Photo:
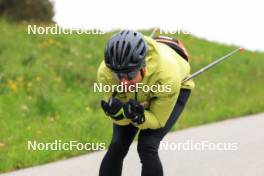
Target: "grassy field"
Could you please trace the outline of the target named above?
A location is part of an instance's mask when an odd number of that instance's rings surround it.
[[[111,136],[111,121],[103,114],[99,104],[102,94],[93,94],[93,84],[96,80],[97,67],[103,59],[103,51],[105,44],[111,33],[103,35],[27,35],[27,25],[10,24],[0,19],[0,172],[4,172],[49,162],[82,154],[90,151],[27,151],[27,140],[35,140],[39,142],[52,142],[57,139],[66,142],[73,140],[84,143],[89,142],[104,142],[108,144]],[[237,54],[231,59],[210,71],[195,79],[196,87],[184,112],[174,129],[177,130],[193,126],[264,111],[263,90],[264,83],[263,78],[264,53],[246,51],[242,54]],[[191,55],[191,66],[194,71],[211,62],[216,58],[225,54],[234,49],[236,46],[228,46],[200,39],[190,35],[175,36],[182,40]],[[144,31],[148,36],[151,31]]]

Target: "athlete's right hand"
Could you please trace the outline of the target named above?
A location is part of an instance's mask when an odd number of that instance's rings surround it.
[[[103,100],[101,100],[101,106],[105,113],[107,115],[116,120],[120,120],[124,118],[123,113],[123,103],[119,100],[113,97],[110,97],[108,101],[109,102],[107,102]]]

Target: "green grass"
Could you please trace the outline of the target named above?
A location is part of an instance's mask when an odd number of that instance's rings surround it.
[[[27,35],[27,25],[19,24],[11,24],[0,19],[0,172],[4,172],[49,162],[82,154],[89,151],[27,151],[27,140],[35,140],[41,142],[52,142],[57,139],[66,142],[72,140],[80,142],[104,142],[108,144],[111,136],[111,121],[103,114],[99,104],[102,94],[93,94],[93,84],[96,80],[96,70],[103,58],[103,51],[105,44],[111,33],[99,36],[93,35]],[[242,54],[237,54],[231,59],[195,79],[196,85],[189,102],[183,114],[174,129],[175,130],[249,114],[260,112],[264,111],[264,100],[263,82],[264,72],[263,68],[264,62],[264,53],[247,51]],[[194,71],[211,62],[216,58],[225,54],[234,49],[236,46],[228,46],[204,40],[188,35],[175,36],[183,41],[190,53],[192,69]],[[151,32],[145,30],[145,35]]]

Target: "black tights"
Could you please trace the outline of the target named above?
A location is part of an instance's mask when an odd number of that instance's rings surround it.
[[[142,176],[163,176],[163,170],[161,162],[158,154],[158,150],[160,142],[163,138],[170,130],[173,126],[177,120],[183,109],[190,95],[191,91],[186,89],[181,89],[177,102],[165,126],[162,128],[154,130],[148,129],[144,130],[140,130],[138,140],[138,144],[137,149],[142,165]],[[132,125],[122,126],[117,125],[113,124],[113,134],[111,143],[107,152],[102,161],[99,173],[100,176],[121,176],[123,163],[123,160],[128,152],[130,146],[133,140],[137,133],[138,129]]]

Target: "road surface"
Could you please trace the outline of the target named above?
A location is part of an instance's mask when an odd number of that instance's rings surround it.
[[[163,163],[164,173],[165,176],[249,176],[264,176],[264,113],[238,118],[187,129],[170,133],[166,136],[161,144],[160,152],[160,156]],[[96,152],[78,157],[31,168],[21,170],[0,175],[1,176],[97,176],[101,160],[106,152],[102,152]],[[136,143],[133,143],[127,156],[124,162],[123,176],[140,176],[141,168],[140,162],[136,150]]]

